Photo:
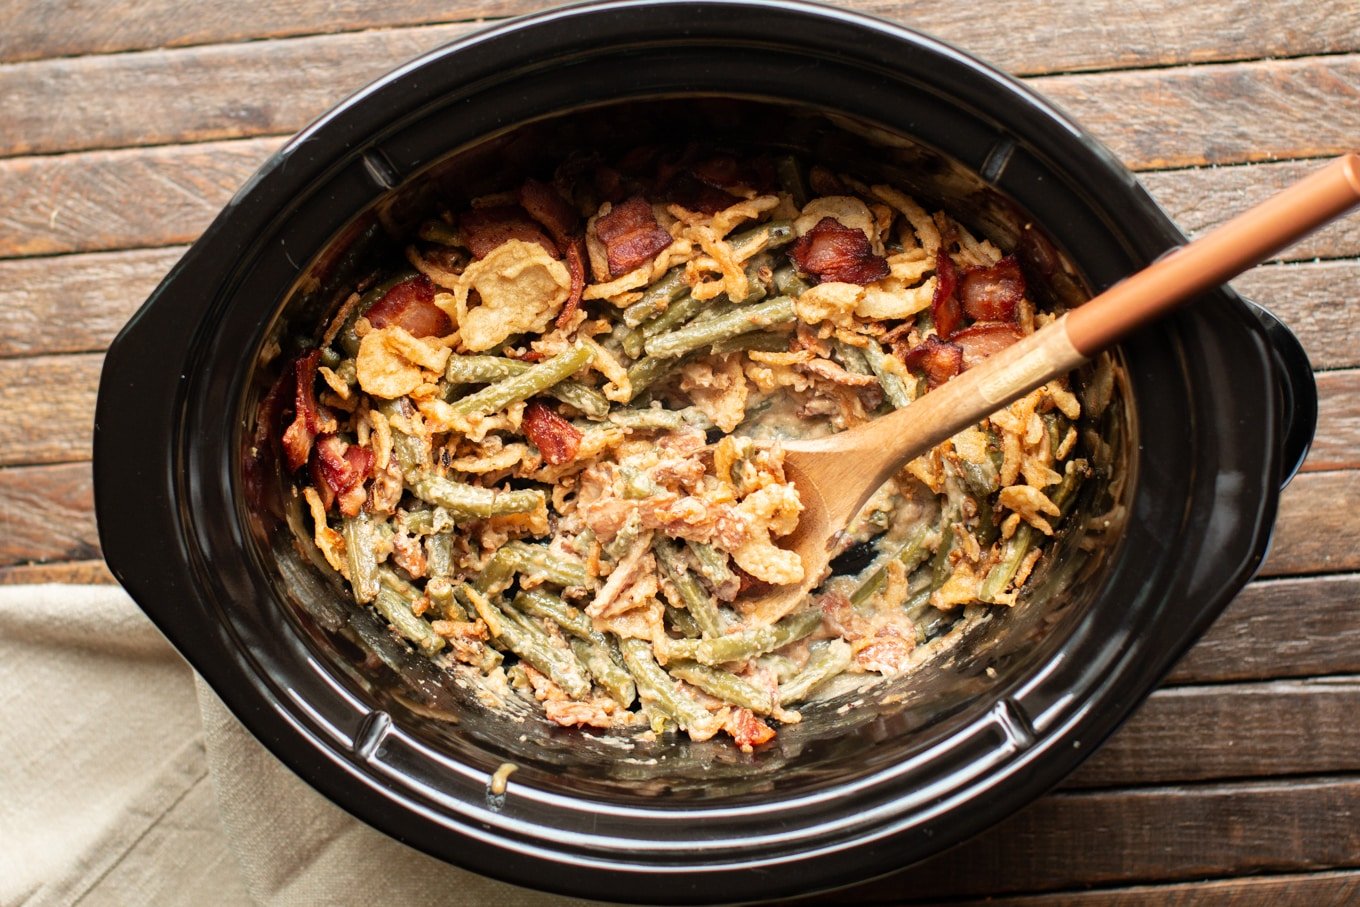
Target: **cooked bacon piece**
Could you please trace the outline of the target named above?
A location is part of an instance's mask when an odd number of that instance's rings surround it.
[[[324,502],[329,508],[328,491],[339,500],[341,512],[348,517],[358,513],[366,497],[363,486],[374,466],[374,455],[370,449],[348,444],[336,434],[323,434],[316,441],[312,471],[314,483],[322,492]]]
[[[560,251],[564,251],[578,231],[580,218],[578,214],[562,197],[552,185],[530,178],[520,188],[518,194],[519,203],[532,219],[543,226],[558,245]]]
[[[959,277],[958,269],[947,251],[943,247],[937,251],[936,266],[936,285],[932,298],[932,312],[937,333],[942,338],[948,340],[961,325],[963,320],[963,310],[956,293]]]
[[[775,731],[750,710],[745,708],[734,708],[722,727],[743,751],[748,752],[755,746],[768,742],[776,736]]]
[[[964,369],[973,367],[988,357],[1022,339],[1022,334],[1014,324],[1008,323],[985,322],[973,325],[955,334],[951,342],[962,349]]]
[[[638,268],[671,244],[671,235],[657,223],[650,203],[639,194],[612,208],[610,212],[596,221],[596,231],[599,238],[605,245],[611,277],[618,277]]]
[[[479,261],[496,248],[513,239],[538,243],[555,257],[561,256],[556,245],[539,224],[517,205],[503,205],[472,209],[459,217],[459,225],[464,241]]]
[[[522,425],[525,435],[539,450],[545,462],[555,466],[569,462],[575,458],[582,438],[581,432],[541,401],[532,401],[526,406],[523,414]]]
[[[868,239],[861,230],[843,225],[836,219],[828,216],[823,218],[796,242],[791,251],[791,256],[801,272],[815,276],[819,282],[836,282],[864,285],[889,275],[890,268],[886,259],[872,254]]]
[[[453,327],[449,316],[433,302],[436,290],[429,278],[422,274],[396,284],[364,314],[374,329],[379,329],[394,325],[402,328],[415,337],[442,337],[452,332]]]
[[[570,286],[569,295],[555,322],[557,328],[567,328],[581,303],[585,285],[585,277],[583,240],[577,238],[565,247],[565,260],[570,278]]]
[[[908,351],[901,358],[908,369],[924,371],[930,388],[936,388],[962,371],[964,361],[962,348],[957,344],[942,340],[931,334],[924,342]]]
[[[987,321],[1006,322],[1014,319],[1017,307],[1025,292],[1025,281],[1016,258],[1012,255],[1004,258],[989,268],[969,268],[963,275],[957,288],[964,312],[975,321]]]
[[[284,432],[281,441],[289,471],[296,471],[307,462],[316,435],[333,423],[319,408],[315,395],[315,381],[321,352],[318,348],[300,357],[293,363],[294,381],[294,419]]]
[[[696,176],[687,169],[676,173],[668,179],[660,191],[666,200],[697,213],[706,214],[714,214],[741,201],[740,198]]]

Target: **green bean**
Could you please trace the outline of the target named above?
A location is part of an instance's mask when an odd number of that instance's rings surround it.
[[[515,572],[527,574],[531,580],[544,581],[563,587],[585,587],[590,581],[584,565],[552,552],[544,545],[534,545],[519,541],[511,541],[500,550],[506,551]]]
[[[689,661],[668,662],[666,669],[671,675],[725,702],[746,708],[758,714],[767,715],[774,711],[776,704],[773,696],[758,689],[744,680],[727,671]]]
[[[531,512],[545,505],[544,493],[536,489],[511,490],[505,491],[456,482],[418,470],[406,477],[408,487],[415,496],[429,503],[444,507],[456,519],[483,519],[506,514]]]
[[[536,627],[526,619],[522,623],[512,608],[500,622],[499,632],[494,631],[496,638],[520,658],[549,678],[575,699],[581,699],[590,692],[590,682],[585,677],[583,667],[570,649],[565,646],[558,646],[546,632]]]
[[[923,525],[908,537],[907,541],[893,558],[878,569],[850,594],[851,605],[858,606],[879,592],[885,584],[888,573],[888,566],[893,560],[903,564],[908,574],[930,555],[925,543],[931,527]]]
[[[530,363],[498,356],[482,355],[451,356],[445,370],[445,380],[450,386],[498,382],[522,376],[535,366]],[[567,379],[543,391],[594,418],[601,418],[608,413],[611,404],[599,391],[581,382]]]
[[[635,682],[631,674],[619,664],[608,643],[602,639],[598,641],[589,641],[577,638],[571,638],[569,644],[578,661],[584,665],[587,671],[622,707],[627,708],[635,701],[637,695]]]
[[[774,167],[776,177],[782,190],[789,194],[795,206],[801,209],[806,205],[809,198],[807,185],[800,162],[794,157],[790,155],[782,155],[774,159]]]
[[[738,261],[743,261],[759,252],[779,248],[791,242],[796,238],[793,223],[787,220],[776,220],[757,225],[727,237],[726,242]]]
[[[883,389],[885,398],[896,409],[900,409],[910,404],[912,398],[902,377],[889,370],[887,364],[889,356],[873,338],[865,338],[867,342],[862,352],[869,368],[878,379]]]
[[[362,511],[354,517],[346,517],[342,524],[342,535],[345,541],[346,557],[350,582],[356,601],[362,604],[371,602],[379,591],[378,562],[376,551],[377,540],[372,519],[366,512]]]
[[[773,625],[746,630],[711,639],[671,641],[667,653],[669,657],[695,660],[708,666],[743,660],[777,650],[812,633],[821,624],[821,612],[813,607],[784,618]]]
[[[398,516],[396,522],[401,530],[411,535],[418,536],[426,536],[433,533],[435,521],[435,510],[427,508],[408,510]]]
[[[836,338],[833,342],[834,350],[846,370],[853,373],[863,375],[871,375],[875,374],[870,367],[864,351]]]
[[[440,220],[430,220],[423,223],[417,231],[418,238],[425,241],[447,246],[460,246],[458,233],[452,226]]]
[[[505,547],[501,547],[492,556],[474,579],[472,583],[473,588],[485,595],[495,595],[509,586],[514,574],[514,554]]]
[[[440,532],[428,536],[425,542],[428,575],[432,577],[450,577],[454,571],[453,535],[449,532]]]
[[[468,613],[455,598],[453,585],[447,577],[435,576],[428,581],[425,587],[425,594],[438,614],[448,620],[469,620]]]
[[[687,639],[696,639],[702,636],[702,630],[689,612],[675,607],[669,603],[665,604],[665,614],[674,629]]]
[[[640,300],[624,309],[621,321],[630,328],[636,328],[650,318],[668,310],[669,305],[688,292],[689,286],[685,279],[685,266],[681,265],[671,269],[647,289]]]
[[[618,333],[619,346],[630,359],[637,359],[643,355],[645,339],[641,329],[624,327]]]
[[[655,661],[650,642],[641,639],[629,638],[621,641],[622,656],[626,667],[635,680],[638,693],[643,703],[653,705],[674,719],[683,730],[706,727],[712,724],[713,716],[699,701],[684,691]]]
[[[706,429],[712,426],[711,420],[697,406],[674,410],[653,406],[633,408],[624,407],[616,409],[609,414],[608,421],[620,427],[638,430],[676,430],[687,426]]]
[[[705,637],[720,637],[723,632],[723,623],[717,604],[690,571],[670,541],[659,534],[653,543],[653,550],[662,574],[669,583],[669,588],[673,588],[679,599],[677,606],[683,605],[698,625]]]
[[[389,425],[393,444],[393,455],[404,474],[429,466],[432,461],[428,445],[421,439]],[[398,400],[381,401],[377,410],[389,420],[404,415],[403,404]]]
[[[374,608],[396,629],[399,634],[418,646],[427,655],[432,655],[444,647],[446,641],[432,630],[428,623],[415,615],[406,599],[389,588],[384,587],[378,590],[373,601]]]
[[[401,596],[412,607],[424,597],[422,592],[411,583],[401,577],[391,568],[385,565],[380,565],[377,569],[378,580],[381,586]]]
[[[796,316],[793,301],[786,297],[778,297],[772,300],[742,307],[737,310],[709,320],[688,325],[670,333],[653,338],[646,343],[645,347],[649,357],[676,358],[724,339],[757,330],[791,322]]]
[[[452,404],[451,409],[456,415],[476,415],[496,412],[512,404],[549,390],[591,362],[595,354],[591,348],[584,345],[577,345],[541,363],[531,365],[520,374],[508,377]]]
[[[795,268],[791,265],[785,265],[776,269],[773,274],[774,287],[778,293],[794,298],[799,297],[810,288],[810,284],[799,277]]]
[[[632,395],[629,400],[636,399],[655,383],[665,377],[682,363],[684,359],[676,359],[648,355],[634,363],[628,370],[628,374]]]
[[[787,352],[789,348],[790,336],[787,332],[760,331],[742,334],[716,342],[710,348],[709,352],[716,355],[739,351],[757,350],[767,352]]]
[[[519,593],[514,600],[515,607],[527,614],[548,620],[556,624],[569,634],[583,640],[599,641],[603,638],[594,629],[590,618],[582,611],[568,604],[557,596],[538,590],[527,590]]]
[[[699,300],[688,292],[670,305],[665,312],[642,325],[639,330],[645,346],[647,340],[668,332],[688,322],[710,305],[712,300]]]
[[[719,551],[710,544],[689,540],[685,543],[693,555],[699,572],[709,583],[716,593],[719,588],[738,579],[731,568],[728,554]]]
[[[808,662],[801,672],[779,687],[779,700],[781,705],[801,701],[807,698],[811,692],[832,678],[841,674],[849,667],[852,659],[852,647],[842,639],[832,639],[813,644]]]

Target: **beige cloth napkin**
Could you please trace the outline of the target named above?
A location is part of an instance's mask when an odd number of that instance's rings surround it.
[[[177,655],[124,592],[114,587],[0,586],[0,905],[218,905],[525,905],[587,904],[506,885],[434,860],[364,825],[312,790],[255,741]]]

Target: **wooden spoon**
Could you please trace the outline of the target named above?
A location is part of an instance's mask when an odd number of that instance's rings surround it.
[[[1193,242],[1178,249],[899,410],[842,433],[817,440],[785,442],[785,473],[798,490],[804,508],[795,531],[782,542],[800,555],[806,575],[802,583],[776,587],[756,601],[756,622],[770,624],[792,611],[823,578],[837,536],[870,497],[895,471],[937,444],[1051,380],[1064,375],[1122,337],[1191,298],[1230,279],[1360,203],[1360,155],[1350,153]]]

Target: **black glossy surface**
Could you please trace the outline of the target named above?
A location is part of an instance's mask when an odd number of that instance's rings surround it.
[[[1122,346],[1128,393],[1104,427],[1129,483],[1110,500],[1084,495],[1081,522],[1029,605],[980,625],[968,656],[928,676],[907,700],[884,702],[880,691],[846,719],[826,707],[751,758],[720,746],[665,742],[623,751],[601,739],[485,713],[306,562],[287,529],[287,491],[270,470],[242,474],[251,457],[254,404],[270,375],[269,340],[310,332],[330,298],[296,289],[304,267],[325,286],[388,225],[410,221],[432,188],[456,195],[500,184],[576,142],[629,142],[629,123],[648,135],[705,128],[846,159],[919,191],[1036,263],[1055,262],[1049,239],[1071,256],[1081,275],[1051,269],[1051,295],[1070,301],[1081,279],[1102,288],[1182,239],[1127,172],[1028,89],[950,49],[893,25],[797,3],[591,4],[500,26],[411,63],[338,107],[277,154],[229,205],[110,348],[100,387],[95,445],[96,502],[104,551],[114,573],[250,730],[305,779],[359,817],[429,853],[517,883],[595,897],[675,902],[745,900],[833,887],[900,867],[985,828],[1057,782],[1128,714],[1254,571],[1265,551],[1279,485],[1311,435],[1312,389],[1297,374],[1297,348],[1225,290]],[[1116,502],[1127,508],[1096,557],[1076,556],[1078,534],[1099,542],[1098,514]],[[487,776],[504,760],[521,763],[505,799],[488,799]],[[817,110],[851,114],[858,124],[830,123]],[[865,135],[865,122],[914,139]],[[683,107],[647,98],[688,96]],[[1023,229],[1031,214],[1048,234]]]

